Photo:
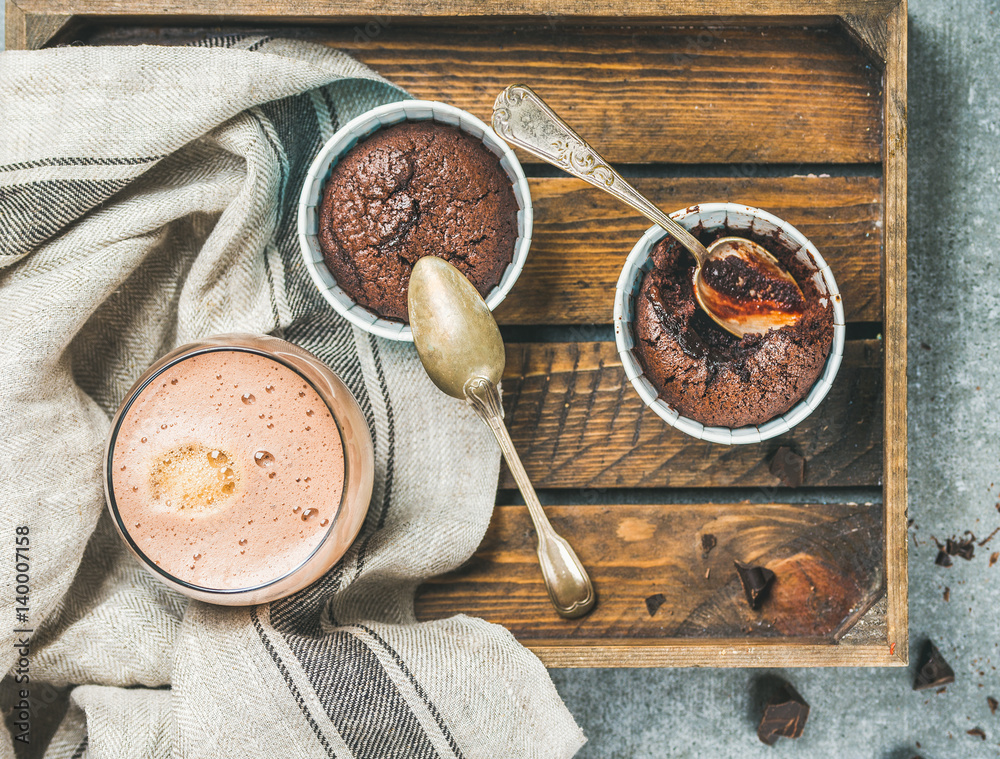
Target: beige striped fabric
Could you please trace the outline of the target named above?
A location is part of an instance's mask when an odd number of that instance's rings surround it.
[[[406,95],[345,55],[323,47],[259,36],[234,36],[183,47],[76,47],[0,54],[0,541],[9,541],[0,566],[0,632],[5,668],[0,703],[13,714],[0,734],[0,756],[67,757],[569,757],[585,740],[540,663],[502,628],[465,616],[418,624],[413,613],[414,590],[426,578],[457,566],[474,552],[490,520],[500,457],[486,430],[466,408],[433,388],[410,346],[384,342],[350,327],[321,300],[302,265],[296,237],[295,199],[309,163],[326,137],[355,114]],[[376,449],[377,484],[366,524],[347,557],[311,588],[270,606],[230,609],[191,602],[162,586],[128,554],[106,515],[100,470],[109,419],[131,384],[154,359],[178,345],[213,334],[235,331],[278,334],[320,355],[349,384],[370,422]]]

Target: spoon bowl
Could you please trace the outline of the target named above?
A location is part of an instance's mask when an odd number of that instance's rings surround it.
[[[754,241],[742,237],[728,236],[717,240],[709,246],[707,258],[696,267],[693,277],[694,297],[701,307],[717,324],[738,337],[765,332],[794,324],[805,314],[805,299],[797,282],[765,248]]]
[[[443,259],[429,255],[418,260],[412,271],[408,291],[408,310],[414,342],[428,375],[437,387],[450,396],[462,399],[466,398],[465,385],[471,377],[483,377],[496,384],[500,383],[505,364],[505,351],[499,329],[487,305],[476,289],[460,271]]]
[[[445,394],[465,399],[493,433],[524,498],[538,537],[537,552],[547,591],[557,613],[566,618],[580,617],[588,613],[596,603],[596,594],[589,576],[569,543],[555,532],[545,514],[503,422],[503,411],[498,388],[505,364],[505,353],[501,335],[491,312],[476,289],[461,272],[445,260],[427,255],[414,264],[408,287],[408,310],[415,347],[430,378]]]

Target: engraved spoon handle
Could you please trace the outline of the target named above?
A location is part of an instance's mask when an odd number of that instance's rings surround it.
[[[525,150],[539,158],[613,195],[664,229],[694,255],[700,264],[704,264],[709,252],[694,236],[664,213],[623,179],[603,158],[528,87],[523,85],[510,85],[495,100],[492,122],[493,128],[504,140]]]
[[[548,520],[526,473],[503,421],[503,413],[499,393],[495,384],[487,378],[474,377],[465,384],[466,399],[480,417],[492,430],[526,503],[538,537],[538,556],[547,591],[556,610],[562,617],[571,618],[583,616],[591,610],[596,600],[595,590],[587,572],[569,543],[556,532]]]

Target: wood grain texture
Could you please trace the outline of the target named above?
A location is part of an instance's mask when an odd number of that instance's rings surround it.
[[[721,446],[697,440],[667,425],[645,406],[625,376],[612,342],[510,344],[507,348],[507,366],[503,381],[506,422],[528,473],[537,488],[725,487],[729,486],[776,487],[779,483],[768,470],[768,459],[780,445],[790,445],[807,458],[806,486],[878,486],[882,476],[882,354],[880,341],[848,341],[841,369],[830,393],[817,410],[791,432],[757,445]],[[515,488],[515,483],[505,469],[501,476],[501,488]]]
[[[66,27],[72,16],[60,9],[54,7],[43,11],[27,12],[13,0],[5,0],[5,50],[32,50],[41,48]]]
[[[612,162],[738,163],[876,163],[881,154],[880,72],[860,55],[857,45],[841,28],[682,28],[658,26],[580,26],[551,15],[541,23],[427,26],[379,16],[346,26],[312,27],[290,30],[289,35],[324,42],[348,53],[419,98],[446,101],[490,122],[494,98],[507,84],[526,81]],[[110,41],[138,42],[141,31],[104,32]],[[163,40],[178,41],[178,32],[158,31]],[[101,40],[100,30],[88,38]],[[522,152],[522,160],[538,162]]]
[[[577,620],[562,620],[551,608],[535,555],[535,536],[524,506],[497,506],[487,534],[475,556],[460,569],[425,584],[418,593],[417,612],[421,619],[444,617],[461,611],[505,624],[521,642],[651,640],[723,638],[795,638],[834,641],[845,623],[855,619],[883,595],[881,505],[835,505],[738,504],[595,505],[551,506],[545,509],[556,530],[568,539],[590,573],[598,593],[598,603],[591,615]],[[776,573],[769,595],[755,612],[749,608],[733,565],[734,559],[765,566]],[[658,593],[666,599],[651,616],[644,599]],[[718,544],[707,554],[702,549],[702,535],[713,535]]]
[[[896,644],[895,653],[904,664],[908,660],[907,547],[907,290],[906,228],[907,212],[907,2],[903,0],[888,17],[889,42],[887,48],[885,109],[886,131],[885,154],[885,275],[883,279],[885,310],[885,426],[887,443],[884,448],[886,541],[888,596],[887,621],[889,639]]]
[[[12,0],[5,0],[5,50],[17,50],[34,49],[27,45],[25,23],[25,12]]]
[[[669,162],[684,163],[798,163],[878,163],[881,149],[880,72],[865,62],[852,41],[840,30],[789,28],[777,32],[762,29],[580,28],[555,18],[548,24],[524,28],[448,27],[417,28],[394,24],[373,25],[371,35],[357,27],[325,31],[322,37],[420,98],[446,101],[490,122],[494,97],[509,83],[526,82],[613,163]],[[538,161],[522,153],[522,160]]]
[[[512,292],[495,313],[500,324],[584,324],[611,323],[615,285],[630,249],[651,224],[615,199],[575,178],[529,179],[535,220],[528,262]],[[847,321],[880,321],[882,317],[881,256],[882,196],[880,179],[871,177],[814,177],[758,178],[750,177],[726,178],[636,179],[633,184],[668,213],[698,202],[738,202],[762,208],[792,223],[817,246],[833,271],[843,295]]]
[[[841,20],[847,30],[859,43],[873,61],[883,69],[888,55],[890,45],[893,41],[890,37],[889,29],[891,16],[898,7],[900,0],[894,0],[893,4],[889,7],[872,4],[842,13]],[[906,7],[904,3],[904,14]]]
[[[282,19],[311,19],[418,16],[432,18],[482,18],[492,16],[515,18],[530,16],[562,16],[584,18],[615,18],[626,16],[636,19],[668,17],[688,21],[754,19],[779,24],[785,16],[797,21],[823,21],[847,14],[860,13],[868,6],[887,15],[897,0],[722,0],[716,0],[708,7],[703,0],[673,0],[666,8],[660,0],[326,0],[318,1],[268,0],[227,0],[223,6],[213,0],[169,0],[154,4],[132,0],[19,0],[18,5],[28,11],[38,13],[68,13],[101,16],[142,16],[146,17],[183,16],[218,17],[222,12],[230,20],[240,17]]]
[[[548,668],[589,667],[614,667],[618,668],[659,667],[900,667],[905,665],[885,644],[837,645],[801,639],[762,641],[743,639],[642,641],[635,645],[579,643],[568,641],[552,644],[528,642],[526,646]]]

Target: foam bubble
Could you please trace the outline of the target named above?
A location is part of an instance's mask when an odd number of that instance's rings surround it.
[[[238,476],[230,466],[220,470],[221,461],[228,461],[230,457],[225,452],[210,449],[200,444],[193,443],[170,449],[152,460],[150,470],[150,492],[154,500],[159,501],[166,507],[199,513],[217,509],[235,492]]]

